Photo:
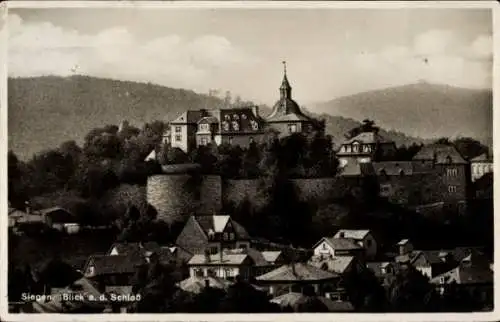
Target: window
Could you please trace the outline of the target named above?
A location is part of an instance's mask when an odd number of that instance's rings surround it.
[[[343,145],[342,148],[342,152],[347,152],[347,146]]]
[[[202,137],[201,139],[200,137],[200,145],[207,145],[208,143],[208,139],[206,137]]]
[[[248,117],[244,114],[242,114],[241,118],[244,120],[248,119],[246,118]]]
[[[229,137],[229,144],[232,144],[233,142],[233,137]]]
[[[353,146],[353,152],[358,152],[359,150],[359,144],[358,143],[354,143]]]
[[[490,166],[486,165],[483,167],[483,171],[484,173],[488,173],[489,171],[489,167]]]
[[[233,117],[234,120],[239,120],[239,116],[236,114],[234,114]]]
[[[327,249],[326,244],[327,243],[323,243],[322,245],[322,249],[325,250]]]
[[[457,176],[458,172],[458,170],[456,169],[447,169],[447,176]]]
[[[448,186],[448,191],[451,193],[456,193],[457,189],[456,190],[456,186]]]
[[[223,239],[226,240],[230,239],[229,238],[229,234],[228,233],[224,233],[223,235]]]
[[[230,240],[234,240],[235,238],[235,237],[234,233],[229,233],[229,238]]]
[[[94,266],[90,266],[88,270],[88,274],[92,276],[93,275],[95,274],[95,268]]]
[[[232,122],[232,126],[235,131],[239,131],[239,126],[238,122],[234,121]]]
[[[346,148],[346,152],[350,152],[349,153],[353,150],[352,149],[351,145],[347,145]]]
[[[369,145],[364,145],[363,148],[363,152],[370,152],[370,148]]]
[[[225,131],[229,131],[229,123],[225,121],[222,125],[223,125],[223,130]]]
[[[446,162],[447,164],[451,164],[452,162],[452,158],[449,156],[446,157]]]
[[[181,133],[181,126],[175,126],[175,133]]]
[[[199,131],[209,131],[209,124],[199,124]]]
[[[224,268],[224,277],[231,277],[232,275],[232,269],[228,268]]]
[[[288,129],[289,133],[296,133],[297,131],[297,125],[295,124],[288,124]]]
[[[258,125],[257,121],[253,120],[251,120],[251,125],[253,130],[255,131],[259,129],[259,125]]]
[[[181,141],[181,135],[175,135],[175,140],[177,141]]]
[[[210,254],[216,254],[218,251],[218,247],[214,246],[216,247],[210,247]]]

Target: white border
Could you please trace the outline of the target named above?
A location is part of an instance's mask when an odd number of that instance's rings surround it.
[[[493,12],[493,31],[500,31],[500,4],[496,1],[477,1],[423,1],[419,2],[403,1],[341,1],[327,2],[309,1],[291,2],[281,1],[277,2],[255,1],[175,1],[163,2],[141,1],[20,1],[0,3],[0,149],[1,153],[0,164],[0,192],[7,191],[7,102],[7,45],[7,28],[1,24],[6,15],[6,8],[143,8],[173,9],[228,8],[260,9],[264,8],[289,9],[321,8],[328,9],[367,9],[436,8],[451,9],[458,8],[471,9],[490,8]],[[7,207],[7,193],[0,193],[0,202],[4,210],[0,215],[0,226],[4,230],[0,234],[0,320],[11,321],[177,321],[314,321],[330,319],[340,322],[345,321],[492,321],[500,319],[500,292],[495,288],[495,312],[448,314],[450,313],[426,314],[413,313],[409,314],[387,314],[335,313],[313,314],[308,313],[278,314],[87,314],[9,314],[7,299],[7,228],[7,216],[4,212]],[[495,75],[500,75],[499,52],[494,50],[493,79],[493,89],[500,89],[500,79]],[[500,167],[497,161],[500,157],[500,148],[494,144],[493,151],[495,163],[494,171],[500,174]],[[500,257],[498,252],[494,252],[495,264],[494,280],[499,280],[500,274],[497,268]],[[494,49],[500,48],[500,32],[494,32]],[[500,102],[500,92],[493,90],[494,107]],[[500,234],[500,229],[495,206],[495,235]],[[500,134],[494,122],[493,133],[495,144]],[[500,195],[500,183],[494,181],[495,196]],[[500,118],[498,109],[494,108],[493,116],[494,120]],[[495,250],[498,249],[498,238],[495,238]]]

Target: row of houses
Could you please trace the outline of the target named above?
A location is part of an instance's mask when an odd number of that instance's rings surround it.
[[[33,211],[28,207],[23,211],[9,207],[8,212],[8,226],[14,233],[19,234],[26,232],[33,231],[37,232],[45,228],[49,228],[65,232],[69,234],[77,234],[80,230],[80,225],[76,216],[69,210],[59,206]]]
[[[126,295],[132,294],[133,279],[139,267],[151,262],[172,263],[177,267],[176,277],[178,287],[186,292],[199,293],[206,287],[225,289],[241,278],[257,288],[268,293],[271,301],[284,306],[314,296],[333,311],[344,311],[355,310],[345,292],[343,281],[350,274],[370,269],[383,286],[402,269],[412,266],[423,273],[441,294],[451,285],[462,287],[478,298],[491,299],[493,286],[493,273],[491,264],[480,250],[471,248],[457,248],[449,250],[416,250],[409,240],[401,240],[395,247],[396,251],[377,255],[378,249],[376,240],[370,230],[340,230],[332,237],[323,237],[307,251],[290,247],[264,249],[260,240],[258,249],[246,230],[229,216],[211,215],[207,216],[193,216],[189,219],[174,246],[161,246],[154,242],[140,243],[114,243],[106,254],[90,256],[81,270],[82,274],[100,293]]]

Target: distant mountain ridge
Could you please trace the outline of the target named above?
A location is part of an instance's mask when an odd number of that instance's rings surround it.
[[[492,145],[493,129],[493,99],[492,90],[485,90],[458,88],[446,85],[439,85],[424,83],[420,83],[360,93],[331,100],[327,102],[311,105],[312,109],[317,112],[349,118],[360,121],[366,118],[375,120],[377,124],[386,129],[391,128],[411,136],[426,138],[467,136],[479,140],[488,145]]]
[[[186,110],[203,108],[210,109],[225,107],[222,99],[183,89],[177,89],[146,83],[105,79],[86,76],[59,77],[55,76],[44,76],[28,78],[9,78],[8,83],[9,117],[8,121],[9,131],[9,148],[23,159],[28,159],[41,150],[55,148],[65,141],[74,140],[81,144],[84,137],[91,129],[109,124],[117,124],[127,119],[132,125],[139,126],[155,120],[170,121]],[[334,141],[337,145],[344,140],[344,134],[360,123],[352,119],[326,114],[319,115],[312,113],[313,116],[325,118],[327,133],[333,136]],[[408,144],[425,141],[418,138],[408,136],[399,132],[381,130],[381,134],[393,139],[398,144]],[[263,115],[270,113],[269,107],[263,106],[261,110]]]

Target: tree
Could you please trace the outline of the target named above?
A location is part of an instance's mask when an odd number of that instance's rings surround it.
[[[413,267],[408,265],[401,268],[396,275],[390,284],[388,291],[388,296],[392,312],[428,312],[437,310],[438,298],[433,286],[429,282],[429,280]]]
[[[260,174],[259,168],[259,163],[261,158],[261,154],[257,145],[254,141],[249,146],[249,148],[244,152],[242,161],[241,176],[244,178],[253,179],[257,178]]]
[[[167,164],[179,164],[186,163],[190,162],[189,156],[182,150],[181,149],[176,147],[172,148],[173,147],[164,146],[161,152],[160,153],[159,160],[160,164],[164,165]]]
[[[264,313],[277,312],[278,308],[269,302],[269,299],[266,293],[258,290],[248,283],[244,281],[238,276],[236,278],[236,282],[227,289],[227,294],[220,303],[220,312],[233,313]]]
[[[453,141],[453,143],[462,156],[469,160],[480,155],[485,153],[489,153],[489,148],[478,141],[472,138],[466,137],[461,137]]]

